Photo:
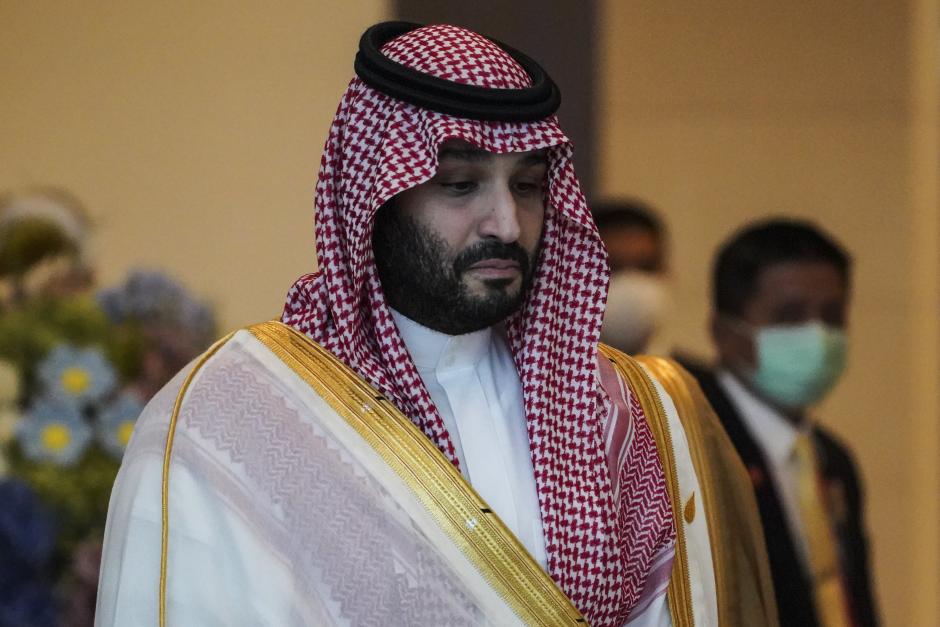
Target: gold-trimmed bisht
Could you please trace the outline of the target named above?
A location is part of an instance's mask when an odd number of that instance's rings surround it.
[[[185,379],[175,402],[169,424],[164,453],[161,487],[161,551],[158,600],[158,617],[160,627],[166,627],[166,589],[169,535],[169,476],[171,461],[171,456],[177,423],[183,400],[196,374],[201,368],[236,332],[232,332],[218,341],[207,350],[199,359]]]
[[[778,617],[771,573],[758,508],[748,473],[716,415],[694,378],[675,361],[660,357],[640,356],[635,359],[602,344],[601,353],[609,359],[637,396],[650,424],[666,476],[677,533],[676,555],[668,591],[669,606],[674,625],[694,625],[690,575],[686,541],[682,531],[684,519],[690,523],[702,508],[705,513],[716,588],[718,624],[731,627],[758,625],[765,627],[778,627]],[[662,401],[651,377],[660,383],[676,408],[680,427],[684,432],[700,489],[683,505],[679,490],[672,434]]]
[[[331,353],[294,329],[275,320],[248,327],[248,331],[289,367],[322,398],[368,443],[405,483],[442,529],[524,624],[549,627],[588,624],[567,597],[444,455],[402,412]],[[174,432],[184,397],[193,378],[201,367],[231,335],[212,347],[196,365],[183,384],[172,413],[165,452],[163,478],[163,523],[159,607],[160,627],[166,627],[166,592],[169,474]]]
[[[687,439],[694,469],[700,483],[699,504],[705,509],[716,587],[716,596],[719,624],[733,626],[757,625],[772,627],[778,626],[778,616],[772,579],[760,515],[750,476],[716,414],[693,376],[673,360],[661,357],[641,356],[636,359],[663,387],[674,404]]]
[[[670,425],[663,403],[648,373],[636,360],[607,345],[599,344],[599,351],[610,361],[620,376],[629,383],[631,392],[635,394],[651,429],[664,473],[676,530],[675,554],[667,594],[667,599],[673,625],[677,627],[694,627],[690,574],[685,534],[682,522],[684,515]]]

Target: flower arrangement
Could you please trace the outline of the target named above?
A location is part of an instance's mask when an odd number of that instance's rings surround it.
[[[82,259],[77,219],[63,220],[68,208],[50,209],[50,202],[63,196],[44,197],[32,213],[28,203],[17,197],[15,219],[9,218],[11,203],[0,200],[0,625],[92,625],[101,543],[111,488],[136,420],[149,398],[189,361],[208,346],[215,332],[211,309],[191,296],[180,284],[160,272],[134,271],[122,285],[94,293],[92,275]]]

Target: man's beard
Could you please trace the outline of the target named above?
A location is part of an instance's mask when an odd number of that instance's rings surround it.
[[[494,239],[483,240],[464,250],[451,260],[448,256],[446,241],[410,217],[401,216],[394,206],[386,206],[379,210],[374,225],[373,248],[377,268],[387,303],[398,312],[428,328],[450,335],[457,335],[479,330],[500,322],[519,309],[533,278],[536,251],[530,256],[519,243],[506,244]],[[470,266],[485,259],[506,259],[518,262],[522,279],[518,288],[513,291],[510,286],[516,279],[482,279],[483,293],[471,293],[463,278]]]

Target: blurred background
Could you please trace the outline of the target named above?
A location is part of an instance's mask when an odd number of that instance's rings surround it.
[[[886,625],[939,625],[940,621],[940,106],[940,9],[932,0],[817,1],[717,0],[710,2],[639,0],[477,2],[384,0],[333,2],[71,2],[0,0],[0,194],[45,185],[65,189],[81,202],[89,224],[88,262],[101,285],[119,284],[133,268],[147,267],[172,275],[213,306],[220,332],[278,316],[287,289],[297,276],[315,269],[312,205],[321,147],[340,96],[350,78],[359,35],[370,23],[391,18],[463,24],[515,45],[541,61],[563,90],[562,122],[576,143],[576,164],[589,197],[633,196],[658,207],[670,230],[670,269],[675,305],[669,331],[674,345],[708,358],[708,277],[715,247],[749,219],[784,214],[813,219],[847,245],[856,261],[848,372],[818,413],[854,450],[866,483],[878,600]]]

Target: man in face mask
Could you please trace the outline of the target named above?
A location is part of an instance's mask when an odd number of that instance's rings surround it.
[[[668,290],[665,275],[666,240],[665,228],[651,207],[637,200],[615,200],[591,204],[599,232],[607,248],[611,276],[601,340],[629,354],[659,351],[649,349],[662,328],[668,305]]]
[[[850,283],[850,259],[845,250],[811,223],[787,220],[769,220],[743,229],[721,248],[714,268],[712,333],[719,356],[718,372],[694,372],[750,472],[764,526],[782,625],[874,625],[876,620],[869,584],[869,570],[859,482],[849,451],[807,415],[808,408],[825,396],[837,381],[845,365],[847,342],[845,333]]]

